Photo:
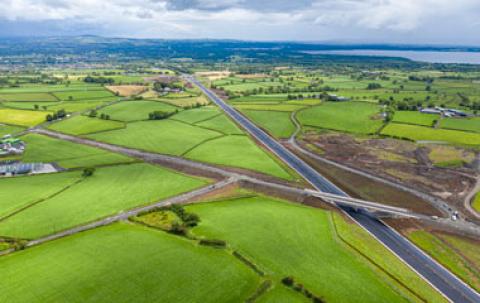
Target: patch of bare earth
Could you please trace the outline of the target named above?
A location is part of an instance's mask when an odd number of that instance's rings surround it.
[[[322,151],[322,157],[395,182],[403,184],[409,187],[444,199],[458,208],[462,208],[464,199],[475,184],[476,172],[467,165],[459,168],[443,168],[435,167],[429,157],[431,152],[430,147],[416,145],[411,142],[393,139],[359,139],[347,134],[330,133],[326,134],[307,133],[300,143],[305,147],[313,146]]]
[[[117,86],[106,86],[107,89],[114,93],[120,95],[118,96],[128,97],[140,94],[146,91],[147,87],[146,86],[134,85],[121,85]]]

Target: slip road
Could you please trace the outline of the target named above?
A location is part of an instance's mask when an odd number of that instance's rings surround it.
[[[367,230],[437,289],[452,302],[480,302],[480,295],[454,275],[428,256],[422,251],[401,235],[386,225],[372,214],[365,210],[356,210],[350,207],[338,206],[359,224]],[[346,196],[348,195],[279,143],[238,112],[234,108],[227,104],[201,83],[191,76],[185,75],[185,78],[196,85],[216,104],[226,113],[258,140],[273,152],[281,159],[313,185],[318,190],[328,193]]]

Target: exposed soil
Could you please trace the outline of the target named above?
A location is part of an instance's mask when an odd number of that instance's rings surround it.
[[[359,139],[347,134],[327,133],[329,134],[307,133],[300,142],[306,147],[314,146],[317,150],[322,152],[321,156],[325,158],[408,186],[443,199],[459,208],[463,207],[463,201],[475,184],[476,171],[466,166],[456,169],[435,167],[429,157],[431,147],[418,145],[411,142],[392,139]]]
[[[106,86],[107,89],[120,96],[127,97],[140,94],[147,90],[147,86],[135,85],[119,85],[117,86]]]

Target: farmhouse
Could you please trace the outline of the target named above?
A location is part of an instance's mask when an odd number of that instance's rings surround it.
[[[22,154],[24,150],[24,143],[20,139],[11,137],[12,136],[8,135],[3,137],[0,141],[0,156],[3,156],[15,154]]]

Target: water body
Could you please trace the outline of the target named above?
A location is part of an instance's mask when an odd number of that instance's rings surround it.
[[[457,63],[476,64],[480,64],[480,52],[465,52],[443,51],[414,51],[380,50],[333,50],[329,51],[307,51],[304,53],[315,54],[344,55],[363,56],[395,57],[406,58],[415,61],[433,63]]]

